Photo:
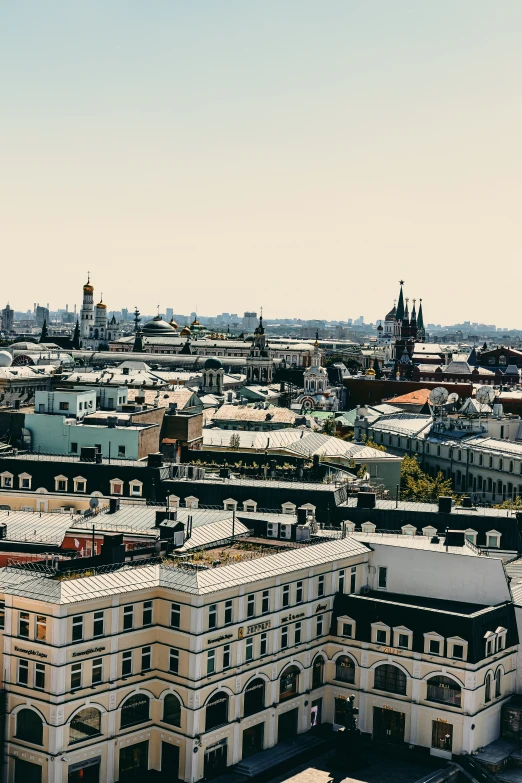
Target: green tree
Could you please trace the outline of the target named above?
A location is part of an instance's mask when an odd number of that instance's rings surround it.
[[[239,434],[236,433],[231,436],[229,445],[231,449],[238,450],[240,446],[240,438]]]
[[[506,500],[501,504],[495,506],[495,508],[505,509],[522,510],[522,497],[517,495],[514,499],[510,499]]]
[[[384,452],[386,450],[385,446],[381,444],[377,444],[371,437],[369,439],[367,435],[363,435],[362,439],[365,446],[367,446],[376,450]]]
[[[406,455],[403,459],[401,467],[401,478],[400,485],[401,499],[408,500],[415,500],[423,502],[429,502],[436,501],[439,496],[453,496],[451,479],[445,479],[440,471],[434,479],[422,470],[416,456],[411,457]]]
[[[323,426],[323,433],[332,436],[336,436],[336,423],[335,418],[332,417],[325,420]]]

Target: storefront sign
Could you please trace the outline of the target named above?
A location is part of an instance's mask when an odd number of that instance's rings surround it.
[[[263,622],[248,626],[246,631],[248,635],[256,632],[265,630],[271,627],[271,619]]]
[[[49,656],[48,655],[44,653],[34,649],[21,648],[16,645],[14,647],[15,651],[25,653],[26,655],[35,656],[42,658],[46,658]]]
[[[92,758],[80,761],[69,765],[68,768],[69,773],[71,772],[75,772],[82,769],[93,766],[97,765],[101,765],[101,756],[97,756]]]
[[[383,650],[384,653],[388,654],[399,655],[399,650],[391,647],[385,647]]]
[[[281,618],[281,623],[285,623],[301,618],[305,616],[305,612],[299,612],[301,613],[291,614],[287,615]]]
[[[73,652],[71,657],[78,657],[91,654],[92,653],[96,653],[106,650],[105,646],[99,646],[97,647],[92,647],[82,651]]]
[[[207,640],[207,644],[211,644],[219,642],[224,640],[233,638],[233,634],[231,633],[221,634],[220,636],[211,638]]]
[[[316,608],[315,612],[316,614],[322,611],[323,611],[327,610],[328,606],[327,604],[319,604]]]

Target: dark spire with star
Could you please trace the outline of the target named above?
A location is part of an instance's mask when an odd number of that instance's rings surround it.
[[[405,310],[404,305],[404,301],[403,288],[404,282],[402,279],[400,282],[400,292],[397,306],[396,311],[396,320],[402,322],[404,315]]]

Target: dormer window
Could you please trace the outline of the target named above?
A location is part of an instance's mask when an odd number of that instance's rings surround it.
[[[374,533],[376,529],[376,525],[370,522],[366,522],[361,525],[361,529],[363,533]]]
[[[287,502],[282,504],[282,510],[283,514],[295,514],[296,510],[296,506],[295,504],[290,502]]]
[[[18,475],[19,484],[19,488],[24,489],[31,489],[31,485],[32,479],[31,475],[27,473],[23,473]]]
[[[403,626],[393,627],[393,646],[402,649],[412,649],[412,642],[413,632],[409,629]]]
[[[447,656],[454,659],[461,660],[467,660],[467,651],[468,645],[467,641],[460,637],[456,636],[447,639]]]
[[[402,526],[401,530],[403,535],[415,536],[417,531],[416,527],[412,525],[407,524],[407,525]]]
[[[66,492],[68,487],[68,480],[66,476],[60,475],[55,477],[55,491],[60,492]]]
[[[379,622],[377,623],[373,623],[371,627],[372,629],[372,640],[375,644],[388,646],[390,643],[390,627],[383,623]]]
[[[500,546],[501,533],[495,530],[491,530],[486,533],[486,544],[487,548],[499,548]]]
[[[444,637],[436,632],[432,632],[424,634],[424,652],[430,655],[442,656],[444,653]]]
[[[233,499],[229,498],[224,501],[224,510],[229,511],[235,511],[237,508],[237,501]]]
[[[110,494],[115,495],[123,495],[123,482],[119,479],[112,479],[110,482]]]
[[[492,631],[488,631],[484,636],[485,640],[485,654],[487,658],[495,653],[495,645],[496,635]]]
[[[423,535],[427,537],[433,537],[437,535],[437,530],[435,527],[431,526],[427,526],[422,529],[422,531]]]
[[[477,531],[473,529],[469,528],[464,531],[465,533],[465,539],[471,543],[472,544],[476,545],[477,537]]]
[[[13,488],[13,479],[14,477],[12,473],[7,472],[3,472],[0,476],[1,480],[1,484],[2,488],[10,489]]]
[[[356,625],[355,620],[347,616],[342,616],[337,619],[337,635],[343,637],[352,639],[355,638],[355,633]]]
[[[199,499],[193,496],[189,496],[185,498],[185,504],[186,508],[195,509],[197,509],[199,505]]]
[[[256,512],[257,508],[257,502],[252,500],[248,500],[243,502],[243,510],[246,512]]]

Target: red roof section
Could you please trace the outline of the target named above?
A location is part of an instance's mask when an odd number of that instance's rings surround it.
[[[394,404],[394,403],[422,405],[427,402],[430,394],[430,389],[425,388],[403,395],[399,396],[385,401],[389,404]]]

